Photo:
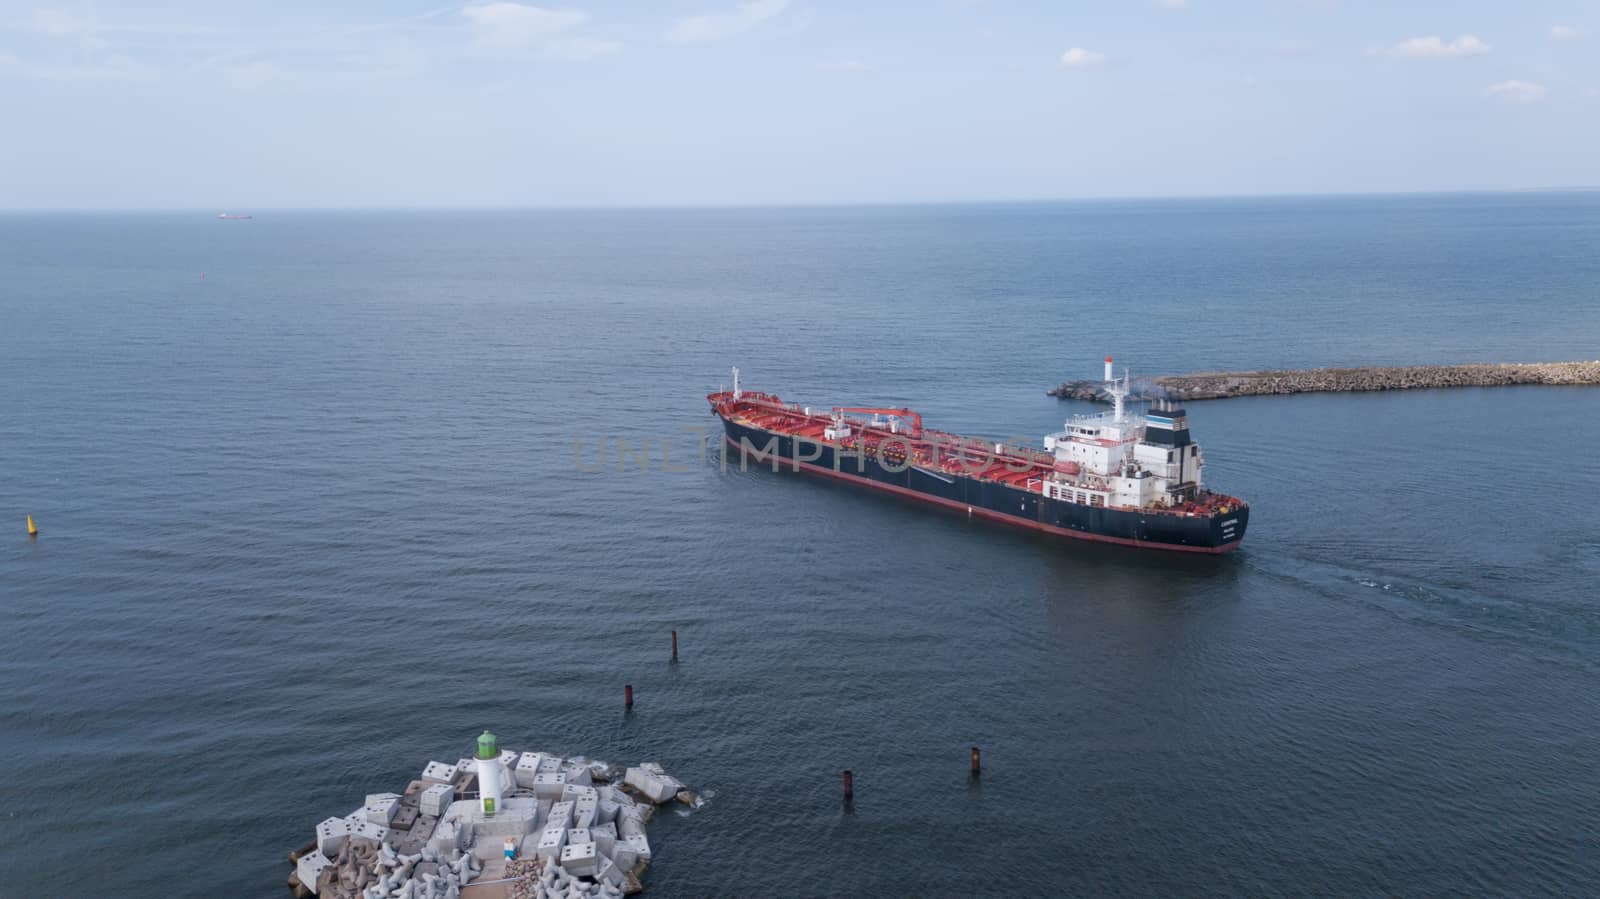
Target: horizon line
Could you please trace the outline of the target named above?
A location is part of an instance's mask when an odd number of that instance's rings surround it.
[[[1399,190],[1366,190],[1319,192],[1199,193],[1151,195],[1093,195],[1063,197],[963,199],[832,201],[705,202],[529,204],[437,204],[313,206],[285,205],[179,206],[162,207],[148,206],[0,206],[0,214],[43,213],[214,213],[289,212],[514,211],[543,212],[796,209],[841,209],[961,206],[1039,205],[1080,203],[1155,202],[1191,200],[1238,200],[1409,197],[1534,193],[1583,193],[1600,192],[1599,184],[1591,185]]]

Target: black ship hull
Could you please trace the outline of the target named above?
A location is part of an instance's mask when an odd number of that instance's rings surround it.
[[[723,418],[727,446],[747,465],[817,474],[938,505],[971,515],[1065,537],[1154,549],[1218,554],[1235,549],[1246,534],[1250,507],[1246,506],[1211,515],[1185,515],[1158,511],[1105,508],[1058,500],[998,483],[910,465],[885,464],[874,455],[839,450],[829,444],[751,427]]]

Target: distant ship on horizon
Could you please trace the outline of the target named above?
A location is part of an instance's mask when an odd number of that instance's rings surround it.
[[[247,220],[252,218],[252,215],[237,215],[224,212],[218,214],[217,218],[223,220]]]

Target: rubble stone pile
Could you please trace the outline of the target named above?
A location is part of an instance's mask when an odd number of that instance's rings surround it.
[[[1130,383],[1130,399],[1202,400],[1241,396],[1290,394],[1312,392],[1347,392],[1460,387],[1479,387],[1523,385],[1600,386],[1600,360],[1584,362],[1441,365],[1226,372],[1214,372],[1135,379]],[[1103,381],[1069,381],[1047,391],[1049,395],[1065,399],[1105,401]]]
[[[614,899],[643,889],[639,879],[654,856],[644,828],[658,804],[677,801],[694,807],[700,799],[654,762],[623,769],[577,757],[509,750],[451,764],[434,761],[401,793],[372,794],[352,813],[318,823],[313,844],[291,856],[296,868],[288,883],[298,896],[316,895],[324,899],[470,899],[492,883],[497,895],[520,899]],[[485,771],[503,787],[498,805],[479,799],[479,764],[497,766]]]

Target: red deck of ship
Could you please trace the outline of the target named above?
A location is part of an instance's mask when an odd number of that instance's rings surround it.
[[[776,395],[743,391],[737,399],[730,390],[707,396],[716,414],[756,428],[883,459],[897,466],[913,465],[921,468],[998,483],[1029,492],[1041,493],[1044,478],[1052,473],[1079,474],[1076,462],[1058,463],[1053,455],[1031,447],[1001,444],[920,427],[920,416],[901,409],[917,426],[913,429],[890,430],[888,423],[876,427],[870,420],[845,416],[851,435],[841,440],[827,440],[825,430],[833,426],[833,410],[811,410],[784,402]],[[1210,516],[1226,508],[1242,507],[1240,499],[1206,492],[1198,500],[1167,509],[1145,509],[1151,513]]]

